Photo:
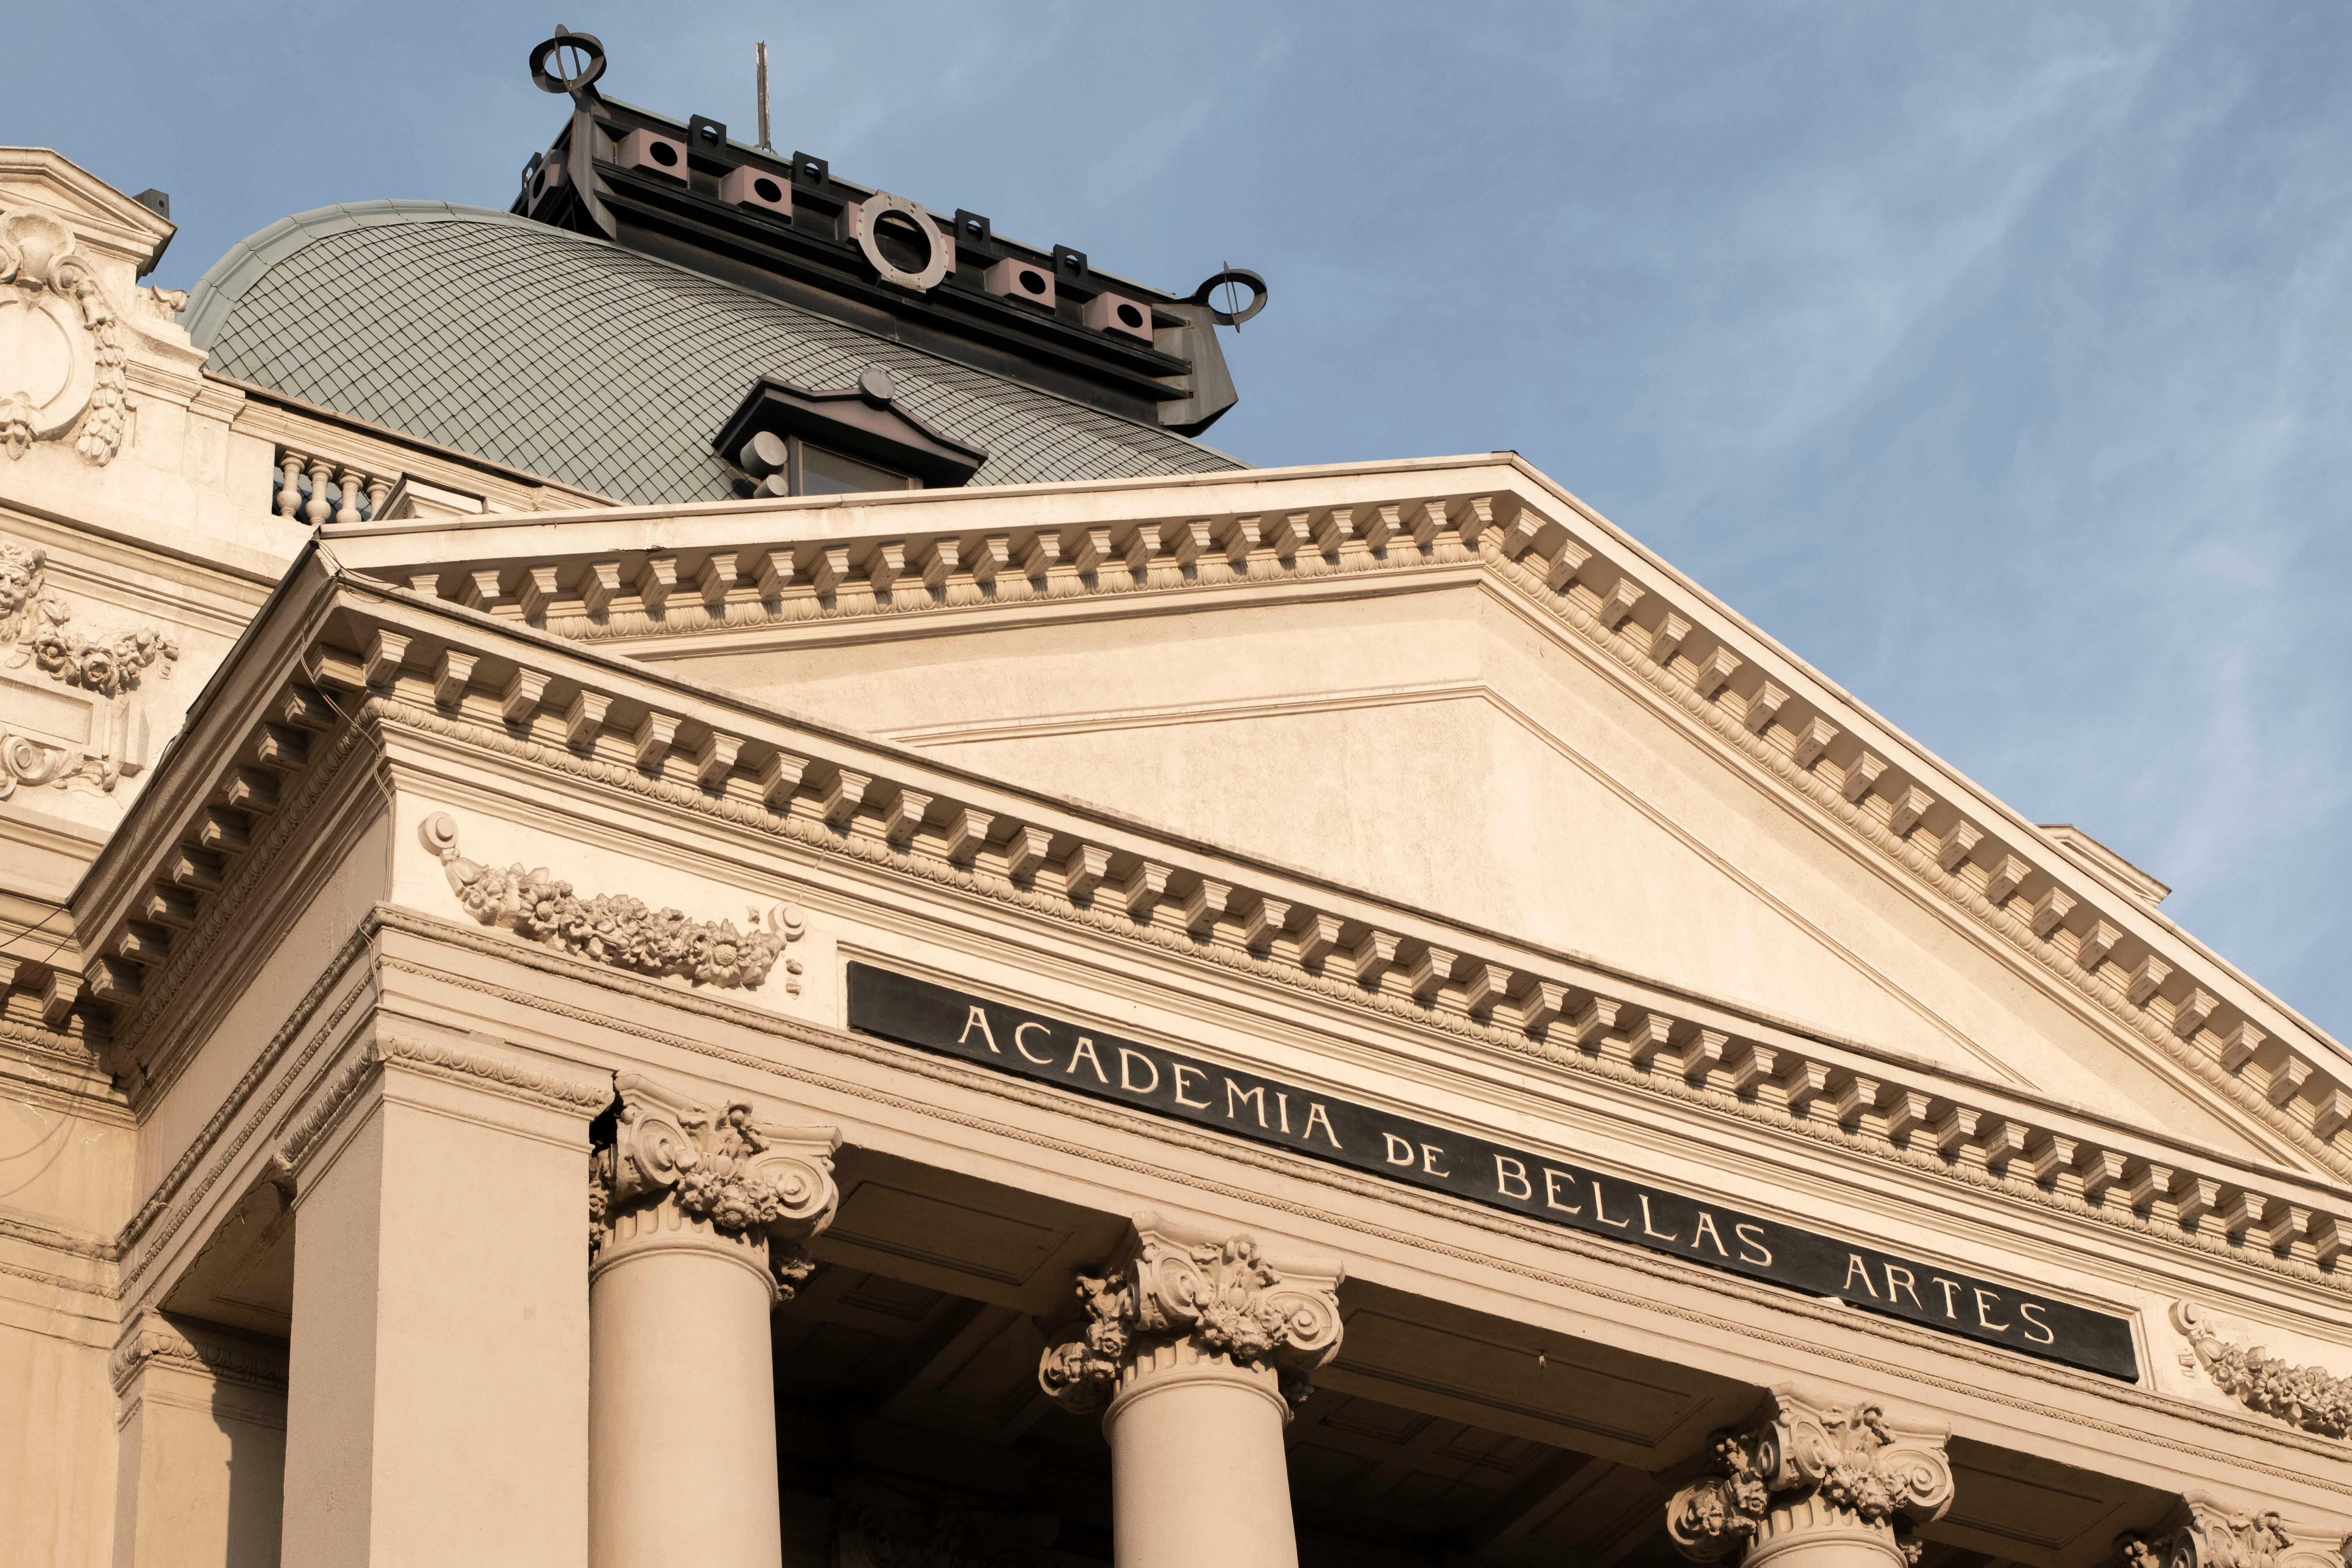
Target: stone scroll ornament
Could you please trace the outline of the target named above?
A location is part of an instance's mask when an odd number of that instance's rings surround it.
[[[1669,1503],[1668,1529],[1675,1546],[1690,1560],[1709,1563],[1737,1559],[1751,1568],[1784,1547],[1832,1536],[1882,1549],[1891,1563],[1916,1565],[1921,1550],[1912,1532],[1942,1515],[1954,1498],[1954,1480],[1940,1429],[1898,1427],[1876,1404],[1819,1405],[1784,1390],[1776,1392],[1776,1412],[1746,1430],[1718,1432],[1714,1438],[1711,1473],[1682,1488]]]
[[[1343,1331],[1335,1294],[1322,1283],[1290,1282],[1262,1256],[1257,1243],[1245,1234],[1207,1242],[1175,1232],[1150,1215],[1137,1221],[1137,1243],[1125,1260],[1097,1275],[1079,1275],[1075,1291],[1084,1318],[1076,1336],[1044,1352],[1038,1373],[1043,1389],[1065,1408],[1081,1414],[1104,1407],[1128,1373],[1166,1347],[1192,1359],[1222,1359],[1244,1369],[1271,1369],[1286,1401],[1295,1410],[1314,1392],[1307,1376],[1336,1356]]]
[[[76,249],[74,234],[62,221],[38,211],[23,209],[0,216],[0,443],[11,458],[21,458],[36,441],[60,437],[80,423],[75,448],[89,461],[100,467],[111,461],[125,440],[127,398],[124,326],[106,298],[94,270]]]
[[[2260,1346],[2234,1342],[2245,1326],[2218,1317],[2195,1302],[2181,1300],[2175,1303],[2169,1315],[2214,1383],[2250,1409],[2315,1435],[2336,1438],[2352,1437],[2352,1378],[2336,1376],[2317,1367],[2293,1365]]]
[[[730,921],[697,921],[672,908],[656,909],[630,895],[599,895],[584,900],[544,868],[527,870],[519,863],[500,871],[460,856],[456,824],[446,813],[431,816],[422,826],[422,841],[441,861],[453,891],[467,910],[484,924],[501,926],[544,946],[635,973],[719,987],[758,987],[782,960],[787,994],[799,994],[803,966],[784,950],[806,931],[805,913],[790,903],[771,910],[763,922],[756,908],[750,910],[748,930],[740,930]]]
[[[90,638],[68,627],[72,608],[47,588],[45,550],[0,535],[0,668],[19,668],[31,665],[58,683],[89,692],[105,702],[118,719],[144,671],[161,663],[165,678],[180,653],[175,641],[155,626],[144,626],[108,640]],[[97,752],[58,745],[0,725],[0,800],[11,795],[18,785],[88,784],[108,792],[114,790],[125,765],[118,748],[111,743]],[[110,721],[109,734],[121,734],[121,724]]]
[[[590,1247],[593,1258],[643,1237],[655,1238],[688,1226],[761,1255],[777,1283],[778,1301],[789,1300],[816,1267],[800,1245],[828,1224],[839,1201],[830,1159],[835,1139],[830,1130],[782,1128],[755,1121],[749,1101],[731,1101],[718,1111],[677,1095],[632,1072],[617,1075],[613,1142],[591,1149],[589,1175]]]
[[[2344,1568],[2352,1542],[2300,1538],[2274,1510],[2238,1510],[2199,1492],[2185,1495],[2169,1528],[2152,1532],[2128,1532],[2117,1540],[2121,1568]]]

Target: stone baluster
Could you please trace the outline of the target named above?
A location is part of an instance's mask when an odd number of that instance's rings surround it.
[[[2279,1511],[2261,1507],[2235,1508],[2201,1490],[2184,1494],[2167,1527],[2152,1532],[2128,1532],[2117,1540],[2119,1568],[2341,1568],[2352,1556],[2352,1541],[2317,1535],[2287,1523]]]
[[[1827,1405],[1783,1388],[1775,1390],[1772,1412],[1747,1429],[1717,1433],[1710,1473],[1682,1488],[1668,1504],[1668,1533],[1685,1556],[1701,1563],[1735,1563],[1743,1568],[1911,1568],[1920,1552],[1912,1532],[1943,1515],[1954,1497],[1954,1479],[1945,1450],[1946,1428],[1895,1425],[1875,1403]]]
[[[614,1143],[591,1153],[589,1563],[592,1568],[639,1568],[643,1563],[773,1564],[782,1556],[769,1313],[814,1268],[795,1245],[829,1224],[839,1197],[830,1170],[838,1133],[830,1128],[782,1128],[755,1121],[740,1100],[716,1113],[630,1072],[615,1079],[619,1105]]]
[[[291,520],[300,515],[303,502],[300,489],[300,480],[307,459],[301,453],[290,448],[281,449],[279,463],[282,474],[282,484],[277,498],[276,508],[278,514]]]
[[[331,514],[332,508],[328,495],[334,468],[326,458],[314,457],[310,463],[311,492],[304,510],[305,519],[314,526],[324,524]]]
[[[394,477],[382,474],[372,474],[366,477],[365,487],[369,503],[368,519],[372,521],[380,520],[394,483]]]
[[[345,465],[339,471],[337,478],[340,493],[339,502],[332,519],[337,525],[346,526],[355,524],[362,520],[358,506],[364,477],[363,473]]]
[[[1100,1276],[1079,1276],[1076,1291],[1085,1317],[1067,1342],[1049,1347],[1041,1360],[1040,1384],[1063,1407],[1080,1413],[1101,1409],[1113,1467],[1114,1558],[1119,1568],[1193,1568],[1213,1557],[1221,1568],[1295,1568],[1297,1559],[1281,1432],[1295,1405],[1311,1393],[1305,1377],[1336,1355],[1342,1333],[1335,1291],[1343,1273],[1333,1262],[1274,1268],[1248,1236],[1194,1231],[1147,1214],[1137,1217],[1129,1242]],[[1213,1553],[1204,1549],[1203,1520],[1215,1521]]]

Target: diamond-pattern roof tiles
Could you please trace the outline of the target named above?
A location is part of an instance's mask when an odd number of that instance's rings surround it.
[[[1200,444],[942,359],[621,247],[495,211],[417,202],[383,202],[327,208],[289,218],[234,247],[197,285],[184,320],[216,373],[634,504],[723,499],[733,493],[709,442],[758,376],[768,374],[813,389],[849,386],[866,365],[886,365],[908,412],[948,437],[990,453],[972,484],[1011,484],[1223,470],[1247,466]]]

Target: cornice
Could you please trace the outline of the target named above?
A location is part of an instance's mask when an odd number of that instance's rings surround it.
[[[212,1331],[193,1334],[152,1310],[139,1312],[109,1361],[112,1385],[118,1395],[126,1394],[135,1379],[151,1366],[160,1366],[280,1394],[288,1388],[287,1353],[271,1346],[231,1339]]]
[[[979,1096],[1036,1108],[1155,1143],[1212,1154],[1225,1162],[1371,1201],[1363,1208],[1288,1199],[1257,1183],[1208,1176],[1166,1162],[956,1109],[932,1097],[899,1093],[770,1052],[755,1054],[712,1042],[707,1032],[676,1032],[631,1019],[616,1010],[574,1006],[540,988],[523,989],[393,956],[383,967],[592,1028],[608,1029],[766,1079],[794,1082],[1156,1181],[1171,1182],[1214,1197],[1351,1231],[1412,1252],[1516,1277],[1570,1300],[1587,1297],[1679,1320],[1697,1332],[1720,1332],[1721,1316],[1679,1306],[1651,1290],[1624,1289],[1365,1217],[1382,1209],[1408,1209],[1547,1251],[1570,1254],[1802,1320],[1811,1330],[1742,1326],[1741,1336],[1802,1357],[1816,1356],[1885,1378],[1888,1363],[1883,1352],[1835,1343],[1840,1331],[1887,1339],[1926,1354],[1904,1358],[1904,1379],[1959,1397],[1985,1399],[2035,1417],[2156,1446],[2210,1468],[2214,1448],[2066,1406],[2014,1396],[1983,1381],[1927,1370],[1943,1357],[2308,1455],[2338,1458],[2341,1448],[2325,1440],[2042,1361],[2020,1358],[1874,1315],[1773,1289],[1664,1255],[1615,1247],[1571,1230],[1539,1226],[1456,1198],[1404,1188],[1282,1151],[1243,1142],[885,1042],[664,987],[408,910],[380,910],[383,927],[507,958],[524,966],[730,1023],[751,1032],[879,1065]],[[2352,1480],[2315,1477],[2310,1467],[2232,1458],[2232,1463],[2284,1480],[2310,1481],[2352,1498]]]
[[[2352,1116],[2344,1051],[2184,932],[2083,868],[2075,856],[1967,783],[1589,510],[1523,465],[1490,458],[1483,466],[1526,486],[1501,489],[1467,462],[1198,478],[1166,499],[1222,486],[1266,510],[962,531],[982,502],[934,500],[889,534],[894,511],[870,505],[849,513],[868,527],[807,537],[824,514],[803,509],[629,509],[629,521],[692,522],[729,541],[695,562],[690,531],[639,526],[603,561],[579,551],[430,574],[458,603],[578,640],[645,647],[817,622],[915,619],[1093,605],[1111,614],[1122,601],[1410,578],[1440,567],[1478,567],[1596,657],[1593,662],[1705,735],[1881,869],[1969,929],[2015,972],[2072,998],[2080,1016],[2136,1051],[2188,1070],[2197,1084],[2340,1177],[2352,1177],[2352,1156],[2336,1143]],[[1488,492],[1333,504],[1281,486],[1306,479],[1351,490],[1412,479],[1485,482]],[[436,542],[462,556],[493,541],[444,533]],[[368,570],[406,584],[410,579],[381,551]],[[2232,994],[2274,1011],[2259,1026]],[[2292,1047],[2281,1029],[2311,1033],[2310,1047]]]
[[[1763,1093],[1726,1091],[1735,1074],[1710,1068],[1696,1086],[1661,1058],[1680,1026],[1652,1009],[1638,1037],[1607,1031],[1578,1044],[1418,1003],[1304,968],[1293,953],[1197,941],[1184,931],[1144,924],[1109,910],[1079,904],[1040,885],[1024,887],[990,868],[962,868],[937,857],[895,851],[884,841],[838,834],[816,821],[664,783],[643,773],[386,699],[371,699],[366,713],[374,721],[443,736],[743,826],[818,853],[845,857],[1130,943],[1266,979],[1317,999],[1544,1063],[1554,1069],[1591,1074],[1961,1183],[2108,1224],[2212,1256],[2352,1292],[2352,1279],[2319,1264],[2315,1234],[2328,1238],[2333,1266],[2336,1215],[2301,1211],[2299,1240],[2285,1257],[2141,1215],[2116,1201],[2089,1204],[2062,1183],[2042,1181],[2025,1130],[1990,1113],[1919,1094],[1919,1126],[1897,1133],[1884,1115],[1864,1113],[1849,1125],[1813,1114],[1793,1115]],[[1981,1143],[1957,1147],[1948,1158],[1937,1140],[1916,1136],[1931,1119],[1949,1129],[2010,1131],[2020,1146],[1997,1174],[1987,1166]],[[2126,1152],[2138,1140],[2114,1140],[2116,1163],[2145,1158]],[[1660,1048],[1645,1067],[1634,1065],[1634,1051],[1654,1042]],[[681,993],[663,987],[655,994],[674,999]]]

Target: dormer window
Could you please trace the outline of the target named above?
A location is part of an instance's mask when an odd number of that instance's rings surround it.
[[[769,377],[755,384],[713,442],[719,455],[741,475],[756,496],[801,496],[961,487],[975,474],[987,454],[940,436],[896,405],[895,384],[886,368],[869,365],[853,388],[814,393]]]

